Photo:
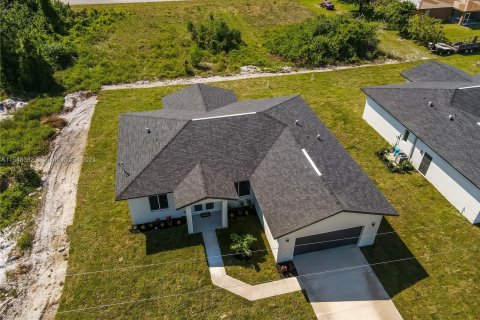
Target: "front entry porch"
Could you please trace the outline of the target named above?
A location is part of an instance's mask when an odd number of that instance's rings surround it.
[[[222,211],[215,211],[213,212],[207,212],[199,214],[192,214],[193,232],[194,233],[204,232],[209,231],[214,231],[215,229],[219,229],[223,228],[222,219]]]
[[[186,207],[186,214],[188,230],[189,234],[207,231],[214,231],[215,229],[228,228],[228,200],[207,199]]]

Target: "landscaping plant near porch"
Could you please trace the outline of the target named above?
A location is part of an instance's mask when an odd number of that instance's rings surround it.
[[[253,235],[249,234],[237,235],[239,234],[233,233],[229,236],[232,241],[230,248],[233,251],[237,254],[241,255],[243,258],[252,256],[252,252],[251,247],[253,243],[257,241],[257,240]]]

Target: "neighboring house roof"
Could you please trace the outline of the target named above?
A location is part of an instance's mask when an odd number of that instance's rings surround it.
[[[448,8],[453,8],[454,2],[456,0],[422,0],[418,8],[421,10],[431,9]]]
[[[119,127],[118,162],[116,181],[116,199],[121,200],[169,192],[173,192],[177,209],[207,198],[238,199],[233,182],[249,180],[274,239],[343,211],[389,215],[398,215],[394,209],[348,154],[300,96],[293,96],[232,102],[233,92],[203,85],[201,90],[189,87],[164,98],[169,104],[167,109],[121,115]],[[200,106],[193,104],[209,100],[198,96],[206,93],[216,102]],[[180,101],[180,111],[171,103],[179,97],[184,97],[191,105]],[[306,151],[320,172],[319,177],[301,149]]]
[[[470,76],[470,80],[450,81],[446,82],[436,81],[418,81],[406,83],[365,88],[363,90],[369,97],[375,101],[445,160],[475,185],[480,187],[480,129],[480,81],[475,82],[475,78]],[[416,67],[414,71],[409,70],[401,74],[408,75],[414,74],[419,70],[423,70],[429,66],[435,66],[429,62],[422,66]],[[459,72],[449,74],[454,78],[463,72]],[[454,116],[454,121],[450,120],[450,115]],[[444,70],[452,70],[452,66]]]
[[[444,82],[448,81],[457,82],[468,82],[475,81],[475,77],[465,72],[450,65],[437,61],[430,61],[418,65],[412,68],[402,72],[400,74],[410,81],[435,81]]]

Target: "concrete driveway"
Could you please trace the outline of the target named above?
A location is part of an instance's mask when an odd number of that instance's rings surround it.
[[[352,320],[363,319],[386,319],[390,320],[403,319],[386,292],[360,250],[355,244],[341,247],[295,256],[294,263],[300,276],[298,279],[301,286],[305,291],[318,319]],[[329,271],[366,265],[366,267],[331,272]]]

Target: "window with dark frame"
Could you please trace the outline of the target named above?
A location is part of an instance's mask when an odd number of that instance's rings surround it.
[[[196,204],[198,205],[194,205],[194,211],[202,211],[203,209],[203,205],[201,204]]]
[[[168,209],[169,205],[168,206],[168,201],[167,194],[158,194],[160,195],[151,196],[150,195],[149,200],[151,211],[161,210],[164,209]]]
[[[237,193],[240,197],[244,196],[248,196],[251,194],[250,191],[250,185],[249,181],[241,181],[236,183],[235,182],[235,186]]]
[[[404,140],[402,141],[407,141],[410,133],[409,130],[406,129],[404,133],[402,139]]]
[[[206,210],[213,210],[214,208],[214,204],[212,201],[211,203],[207,203],[205,204]]]

